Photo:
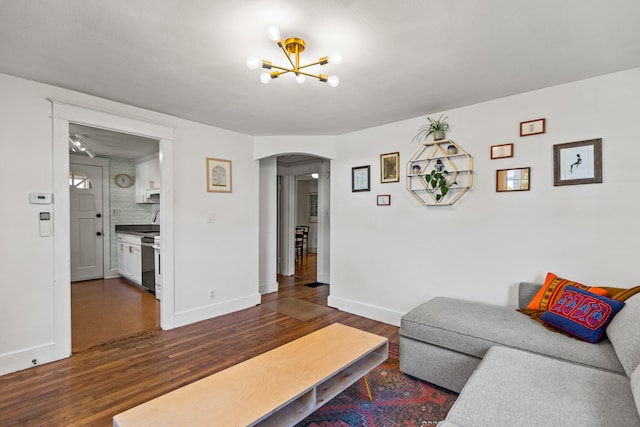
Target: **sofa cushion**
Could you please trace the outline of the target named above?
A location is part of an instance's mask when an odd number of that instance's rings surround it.
[[[559,334],[550,332],[537,322],[511,308],[444,297],[437,297],[404,315],[401,321],[400,335],[476,357],[482,358],[490,347],[497,345],[517,348],[619,373],[624,371],[609,340],[604,340],[597,344],[592,344]]]
[[[603,296],[597,295],[572,286],[567,286],[558,300],[552,307],[541,316],[542,321],[588,342],[595,343],[601,340],[607,326],[624,306],[624,302],[612,300]]]
[[[591,426],[640,426],[640,417],[633,401],[629,380],[626,376],[574,364],[522,351],[500,347],[493,347],[489,351],[462,391],[446,418],[448,422],[459,425],[480,427],[485,426],[558,426],[562,425]]]
[[[599,288],[593,288],[576,282],[561,278],[550,272],[549,272],[543,285],[527,306],[528,309],[543,311],[547,310],[555,304],[567,286],[571,286],[586,290],[599,295],[606,295],[606,290]]]
[[[635,370],[631,376],[630,381],[632,391],[637,409],[640,413],[640,365]]]
[[[607,328],[607,335],[615,350],[628,376],[633,372],[640,363],[640,294],[637,294],[626,300],[626,305],[616,316],[611,322]]]

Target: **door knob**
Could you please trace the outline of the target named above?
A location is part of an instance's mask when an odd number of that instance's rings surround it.
[[[102,232],[97,232],[96,234],[97,236],[101,236],[102,234]]]
[[[101,218],[103,216],[99,213],[97,213],[96,216],[97,218]]]

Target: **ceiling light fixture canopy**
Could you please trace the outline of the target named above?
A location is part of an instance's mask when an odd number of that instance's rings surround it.
[[[269,38],[276,42],[286,56],[292,68],[283,67],[276,65],[269,61],[263,60],[261,61],[254,57],[249,57],[246,63],[248,68],[254,70],[261,66],[267,70],[275,69],[277,71],[265,72],[261,74],[260,79],[265,84],[271,80],[279,77],[284,74],[291,73],[295,74],[297,83],[303,83],[306,77],[311,77],[316,79],[321,82],[325,82],[334,87],[339,86],[339,78],[336,76],[328,76],[324,74],[312,74],[302,70],[315,65],[322,66],[331,63],[339,64],[342,60],[342,56],[338,53],[320,58],[317,62],[301,65],[300,62],[300,53],[304,51],[307,43],[302,39],[293,37],[282,40],[279,29],[274,26],[270,26],[267,31]]]

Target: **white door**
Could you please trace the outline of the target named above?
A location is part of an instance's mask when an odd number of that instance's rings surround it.
[[[102,167],[98,166],[82,165],[70,163],[70,236],[71,280],[75,281],[92,279],[104,277],[103,260],[103,242],[102,237],[103,229],[102,206]]]

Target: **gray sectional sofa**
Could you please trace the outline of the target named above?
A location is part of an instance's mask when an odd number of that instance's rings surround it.
[[[400,371],[461,394],[444,421],[440,423],[440,427],[469,426],[640,426],[640,293],[627,300],[625,306],[607,326],[607,338],[593,344],[550,331],[539,323],[511,308],[442,297],[433,299],[409,312],[402,318],[400,332]],[[521,283],[519,287],[519,305],[524,308],[540,288],[541,284]]]

